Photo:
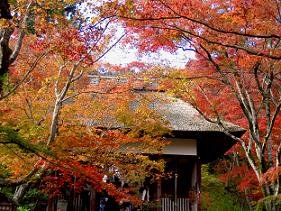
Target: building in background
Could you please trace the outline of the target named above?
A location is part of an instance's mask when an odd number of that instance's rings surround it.
[[[151,154],[152,159],[164,159],[166,163],[165,171],[170,175],[166,177],[160,178],[157,181],[151,182],[148,177],[142,186],[141,195],[142,200],[152,203],[159,204],[152,210],[163,211],[195,211],[200,210],[201,172],[201,164],[210,163],[223,155],[237,142],[225,134],[219,126],[206,120],[188,103],[176,98],[170,96],[162,90],[157,89],[157,84],[153,82],[145,86],[142,80],[136,79],[134,83],[130,88],[138,96],[153,95],[150,107],[159,113],[168,123],[171,133],[165,137],[170,143],[164,149],[162,154]],[[88,192],[76,195],[75,199],[66,203],[72,203],[73,211],[87,210],[96,211],[102,210],[103,203],[101,199],[101,194],[92,189],[90,187]],[[89,76],[90,86],[98,86],[102,83],[112,82],[113,79],[120,84],[132,83],[128,79],[118,76],[103,74],[99,75],[93,74]],[[225,121],[225,126],[231,134],[240,137],[245,133],[244,129]],[[101,122],[92,121],[87,125],[92,127],[101,126]],[[113,207],[108,210],[119,210],[119,208]],[[114,128],[119,127],[124,127],[124,125],[115,125]],[[134,210],[131,206],[126,210]],[[132,102],[133,105],[138,102]],[[63,202],[60,200],[57,204]],[[139,151],[135,153],[143,153]]]

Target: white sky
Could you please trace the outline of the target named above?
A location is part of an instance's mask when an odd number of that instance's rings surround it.
[[[167,66],[178,68],[184,68],[185,64],[189,61],[190,58],[194,58],[194,52],[184,51],[182,49],[178,49],[175,53],[171,53],[166,51],[161,50],[159,53],[152,53],[144,55],[138,55],[137,49],[132,46],[122,46],[121,41],[113,48],[103,57],[101,61],[107,62],[114,65],[119,65],[124,66],[129,63],[136,61],[152,64],[158,65]],[[116,40],[124,34],[124,29],[118,24],[115,23],[109,27],[117,29],[115,36]],[[89,17],[94,15],[94,14],[91,8],[87,9],[87,5],[82,5],[81,8],[84,14]],[[99,0],[94,2],[96,4],[101,3],[108,0]],[[114,40],[110,43],[113,44]]]
[[[167,52],[162,50],[158,53],[151,53],[148,55],[144,55],[138,56],[137,49],[128,47],[122,47],[119,45],[117,45],[109,52],[107,54],[103,59],[103,61],[105,61],[111,64],[117,65],[121,65],[123,66],[134,61],[138,61],[151,64],[155,64],[159,65],[168,66],[179,68],[183,68],[188,61],[189,59],[193,57],[193,54],[189,52],[179,49],[174,53]]]

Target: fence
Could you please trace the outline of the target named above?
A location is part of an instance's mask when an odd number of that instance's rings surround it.
[[[186,198],[176,198],[178,199],[170,198],[161,198],[161,211],[191,211],[190,206],[189,200]]]
[[[78,194],[71,200],[63,195],[59,195],[56,202],[56,209],[61,209],[62,211],[66,211],[68,206],[70,206],[72,207],[72,211],[78,211],[82,210],[83,205],[83,201],[80,194]]]
[[[11,203],[0,203],[0,211],[15,211],[16,209],[16,207]]]

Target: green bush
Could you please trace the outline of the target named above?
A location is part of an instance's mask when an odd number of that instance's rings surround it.
[[[229,211],[227,210],[236,211],[240,211],[241,209],[239,202],[239,198],[233,194],[229,193],[225,188],[224,184],[217,178],[217,176],[208,172],[208,166],[203,164],[202,169],[202,184],[201,205],[201,210],[206,211]]]

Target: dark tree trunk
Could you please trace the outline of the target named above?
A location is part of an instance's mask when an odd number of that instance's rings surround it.
[[[11,28],[1,28],[0,31],[0,93],[2,93],[3,84],[4,76],[8,71],[10,63],[10,57],[12,53],[12,51],[9,47],[9,44],[10,38],[13,32],[13,29]]]
[[[7,19],[11,19],[12,17],[10,10],[10,6],[8,2],[8,0],[1,0],[0,3],[0,18]]]

